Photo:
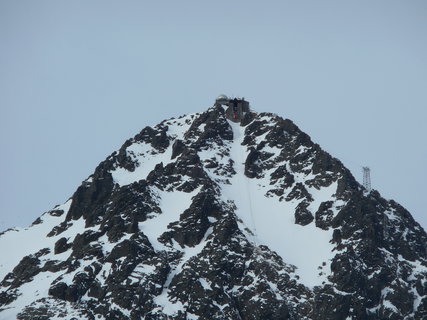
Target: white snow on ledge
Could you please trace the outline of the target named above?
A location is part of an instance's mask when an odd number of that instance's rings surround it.
[[[111,171],[114,183],[117,183],[120,187],[125,186],[146,178],[150,172],[154,169],[156,165],[162,162],[164,166],[173,161],[171,158],[172,154],[172,146],[175,139],[179,139],[184,140],[183,136],[190,126],[195,115],[190,115],[177,119],[172,119],[165,122],[168,127],[167,134],[169,139],[170,139],[168,148],[163,153],[153,148],[150,144],[143,142],[135,142],[126,148],[126,153],[137,165],[134,171],[132,172],[122,167],[118,167]]]
[[[146,179],[149,173],[154,170],[155,166],[161,162],[165,165],[171,162],[172,150],[172,144],[162,153],[153,153],[153,149],[150,144],[142,143],[135,143],[131,145],[126,149],[127,153],[138,165],[133,172],[121,167],[115,168],[117,169],[111,171],[113,181],[121,186],[125,186],[142,179]]]

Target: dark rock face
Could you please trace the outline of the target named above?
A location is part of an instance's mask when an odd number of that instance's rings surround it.
[[[68,250],[71,246],[67,241],[67,238],[63,237],[64,238],[60,238],[55,244],[54,251],[55,254],[59,254],[64,252]]]
[[[216,106],[203,113],[167,120],[154,127],[146,127],[100,164],[95,171],[76,191],[70,201],[47,212],[30,227],[32,241],[40,240],[40,247],[34,250],[22,246],[20,259],[5,256],[4,261],[11,261],[9,268],[0,264],[0,319],[260,319],[414,319],[427,319],[427,235],[407,211],[397,203],[383,199],[377,191],[366,193],[340,161],[324,151],[291,121],[268,113],[247,112],[240,125],[227,121],[223,107]],[[316,285],[307,284],[300,272],[301,267],[264,243],[270,234],[255,230],[255,222],[260,225],[275,217],[280,230],[283,216],[295,229],[283,224],[283,233],[295,230],[323,233],[331,257],[312,266]],[[259,197],[267,202],[260,212],[252,212],[252,205]],[[307,255],[310,248],[295,241],[296,252]],[[15,235],[9,231],[0,235],[0,244]],[[22,242],[28,241],[25,231],[20,231]],[[278,207],[277,216],[266,214]]]
[[[297,183],[292,189],[291,191],[286,198],[287,201],[295,200],[296,199],[298,200],[305,199],[309,202],[313,201],[312,200],[312,198],[310,194],[307,190],[302,183]]]
[[[316,222],[316,226],[322,229],[328,230],[327,229],[329,228],[334,215],[333,210],[330,209],[334,206],[332,201],[327,201],[321,203],[318,210],[315,215]]]
[[[297,207],[295,211],[295,223],[303,226],[307,225],[312,222],[314,218],[312,214],[307,208],[309,204],[306,202],[301,202]]]
[[[13,289],[18,287],[24,283],[31,281],[33,276],[37,275],[40,271],[40,260],[36,256],[32,255],[31,256],[27,256],[22,259],[18,265],[14,268],[12,273],[9,277],[8,281],[12,280],[10,284],[10,288]]]
[[[185,148],[185,144],[180,140],[176,140],[173,145],[172,150],[172,154],[171,158],[174,159],[179,155],[182,153]]]
[[[82,184],[77,190],[73,196],[73,200],[72,205],[67,215],[67,220],[76,220],[83,216],[85,219],[87,226],[90,226],[97,222],[99,218],[105,214],[105,206],[106,202],[111,195],[113,188],[112,176],[107,174],[97,179],[95,177],[93,182],[89,184]]]

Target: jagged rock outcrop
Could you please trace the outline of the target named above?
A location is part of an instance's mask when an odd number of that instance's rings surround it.
[[[320,319],[427,319],[427,234],[405,209],[393,201],[387,201],[376,191],[366,192],[341,162],[324,151],[291,121],[269,113],[246,112],[240,124],[228,121],[223,106],[217,105],[205,112],[164,121],[156,126],[145,128],[102,162],[66,203],[46,213],[27,229],[7,231],[0,236],[0,319]]]

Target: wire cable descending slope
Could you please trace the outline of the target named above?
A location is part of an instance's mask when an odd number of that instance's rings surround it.
[[[258,236],[254,214],[253,210],[251,194],[248,180],[249,179],[245,178],[246,194],[248,201],[249,209],[251,217],[252,224],[254,236],[255,243],[258,247],[259,242],[258,240]]]
[[[248,179],[245,175],[245,168],[244,170],[245,159],[244,155],[246,155],[247,151],[242,145],[243,140],[244,136],[244,127],[242,127],[238,124],[228,121],[233,131],[233,140],[230,151],[231,156],[235,161],[234,168],[236,172],[235,178],[238,186],[243,187],[246,189],[241,191],[236,198],[241,202],[236,204],[238,208],[239,213],[246,216],[249,213],[251,223],[250,227],[246,225],[247,229],[252,233],[252,240],[257,247],[259,245],[259,241],[256,226],[255,218],[254,214],[249,183]],[[245,219],[246,221],[249,219]]]

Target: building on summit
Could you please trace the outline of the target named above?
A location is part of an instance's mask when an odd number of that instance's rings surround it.
[[[250,111],[249,106],[249,102],[247,101],[243,98],[235,98],[233,99],[229,98],[225,95],[219,95],[216,100],[215,105],[223,105],[228,107],[226,110],[226,117],[230,120],[234,122],[240,122],[243,118],[246,113]]]

